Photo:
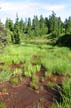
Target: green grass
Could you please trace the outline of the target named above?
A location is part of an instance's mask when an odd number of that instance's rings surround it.
[[[0,60],[1,62],[5,62],[5,66],[0,66],[1,70],[7,71],[10,64],[12,64],[13,60],[15,63],[19,63],[21,61],[25,63],[24,65],[24,69],[23,70],[26,76],[31,76],[32,73],[35,73],[35,71],[39,71],[40,70],[40,66],[42,63],[47,70],[47,72],[52,73],[65,74],[71,72],[71,52],[69,48],[64,47],[60,47],[54,46],[43,44],[44,45],[38,44],[40,45],[36,44],[24,44],[24,43],[20,45],[9,45],[4,49],[4,53],[0,54]],[[32,64],[33,64],[37,65],[33,67]]]
[[[12,74],[11,72],[6,72],[4,71],[0,73],[0,82],[4,82],[9,80]]]
[[[24,75],[28,77],[32,77],[32,82],[31,80],[30,86],[36,89],[40,89],[39,88],[37,84],[38,83],[38,79],[35,75],[35,72],[38,72],[40,70],[41,66],[41,64],[47,69],[45,74],[45,78],[46,77],[51,74],[53,73],[62,74],[68,74],[70,77],[70,78],[66,79],[67,80],[63,83],[63,87],[65,94],[64,96],[63,94],[63,103],[58,104],[57,102],[57,105],[58,107],[63,108],[71,108],[71,77],[70,75],[71,71],[71,50],[69,48],[63,47],[53,46],[44,44],[40,45],[42,44],[24,44],[24,43],[20,45],[10,45],[5,48],[3,53],[1,54],[0,55],[0,62],[5,62],[5,65],[4,66],[0,66],[0,82],[2,82],[10,80],[11,76],[14,75],[12,76],[21,75],[19,76]],[[13,63],[14,60],[15,63],[19,63],[21,60],[24,64],[22,69],[15,69],[14,71],[10,72],[9,73],[10,69],[9,71],[9,65]],[[18,82],[20,81],[16,78],[13,78],[11,81],[11,83],[16,84],[20,83]],[[49,84],[51,87],[55,85],[53,84]]]
[[[64,93],[65,94],[62,94],[63,101],[59,103],[57,101],[56,103],[54,107],[52,108],[56,108],[55,106],[57,106],[57,108],[66,108],[71,108],[71,76],[69,77],[68,77],[63,81],[63,85],[62,85]]]

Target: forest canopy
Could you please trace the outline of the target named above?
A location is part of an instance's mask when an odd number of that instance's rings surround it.
[[[48,16],[50,17],[46,17],[44,18],[41,14],[39,18],[37,17],[39,16],[34,16],[34,17],[32,20],[30,17],[26,19],[28,20],[24,21],[22,17],[20,20],[17,14],[16,17],[15,22],[14,22],[9,18],[7,18],[4,26],[3,26],[1,22],[0,24],[0,38],[3,37],[1,38],[6,37],[4,36],[7,35],[6,38],[7,36],[7,41],[15,44],[19,44],[24,37],[30,38],[34,37],[33,38],[43,37],[41,36],[45,37],[46,34],[48,36],[49,35],[53,38],[58,38],[62,35],[70,35],[71,33],[71,17],[70,15],[68,19],[65,19],[64,23],[61,19],[61,17],[57,17],[54,11],[53,10],[51,15]],[[3,28],[4,28],[6,33],[5,35],[2,34]]]

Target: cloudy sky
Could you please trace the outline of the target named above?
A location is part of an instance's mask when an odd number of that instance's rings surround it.
[[[0,17],[1,21],[2,21],[4,22],[7,17],[13,19],[11,20],[15,20],[16,16],[16,13],[18,13],[18,15],[21,19],[22,16],[24,19],[28,17],[34,18],[32,17],[35,15],[36,15],[40,16],[41,14],[45,17],[46,15],[48,18],[49,14],[50,16],[53,10],[56,14],[56,15],[61,17],[63,21],[66,17],[67,17],[71,15],[71,0],[0,0]]]

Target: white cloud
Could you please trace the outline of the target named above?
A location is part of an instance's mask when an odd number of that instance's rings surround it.
[[[42,3],[44,4],[35,2],[34,3],[28,2],[0,2],[1,10],[0,10],[2,14],[0,15],[4,15],[0,17],[2,19],[3,17],[3,20],[7,17],[13,18],[14,19],[16,15],[17,12],[19,16],[22,17],[33,17],[34,15],[38,15],[39,17],[40,14],[44,14],[42,15],[47,16],[47,12],[50,11],[54,10],[55,11],[63,10],[65,7],[65,5],[56,5],[48,4]]]
[[[47,10],[55,10],[55,11],[59,10],[63,10],[65,7],[65,5],[46,5],[43,7]]]
[[[38,3],[34,2],[36,3],[32,3],[28,2],[30,3],[24,2],[20,2],[22,3],[17,2],[13,3],[14,2],[7,2],[5,3],[1,3],[2,10],[5,11],[12,11],[23,10],[27,10],[27,12],[30,10],[34,11],[32,10],[35,9],[39,9],[40,8],[48,10],[60,10],[65,8],[65,5],[54,5],[50,4],[52,5],[48,4],[42,4]]]

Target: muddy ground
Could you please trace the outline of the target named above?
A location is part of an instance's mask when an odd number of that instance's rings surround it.
[[[40,104],[44,106],[44,108],[51,108],[52,105],[55,99],[56,100],[59,102],[62,101],[62,98],[60,94],[57,86],[56,85],[57,85],[61,86],[63,79],[64,79],[64,75],[52,74],[46,78],[44,79],[46,80],[42,81],[41,80],[42,75],[44,78],[44,73],[46,70],[43,66],[42,64],[41,66],[41,70],[36,74],[39,78],[39,82],[38,84],[41,89],[37,90],[33,89],[29,86],[30,84],[31,78],[24,77],[22,78],[22,82],[20,82],[20,83],[16,85],[12,85],[9,81],[4,83],[0,84],[0,101],[1,103],[5,103],[6,107],[7,108],[33,108],[33,105],[36,104],[40,103]],[[9,66],[13,69],[14,66],[14,68],[18,67],[16,68],[21,68],[22,64],[17,64]],[[49,83],[54,83],[55,85],[52,85],[50,84],[51,86],[47,86],[49,85]],[[4,65],[2,62],[1,65]],[[37,106],[35,107],[37,108]]]

